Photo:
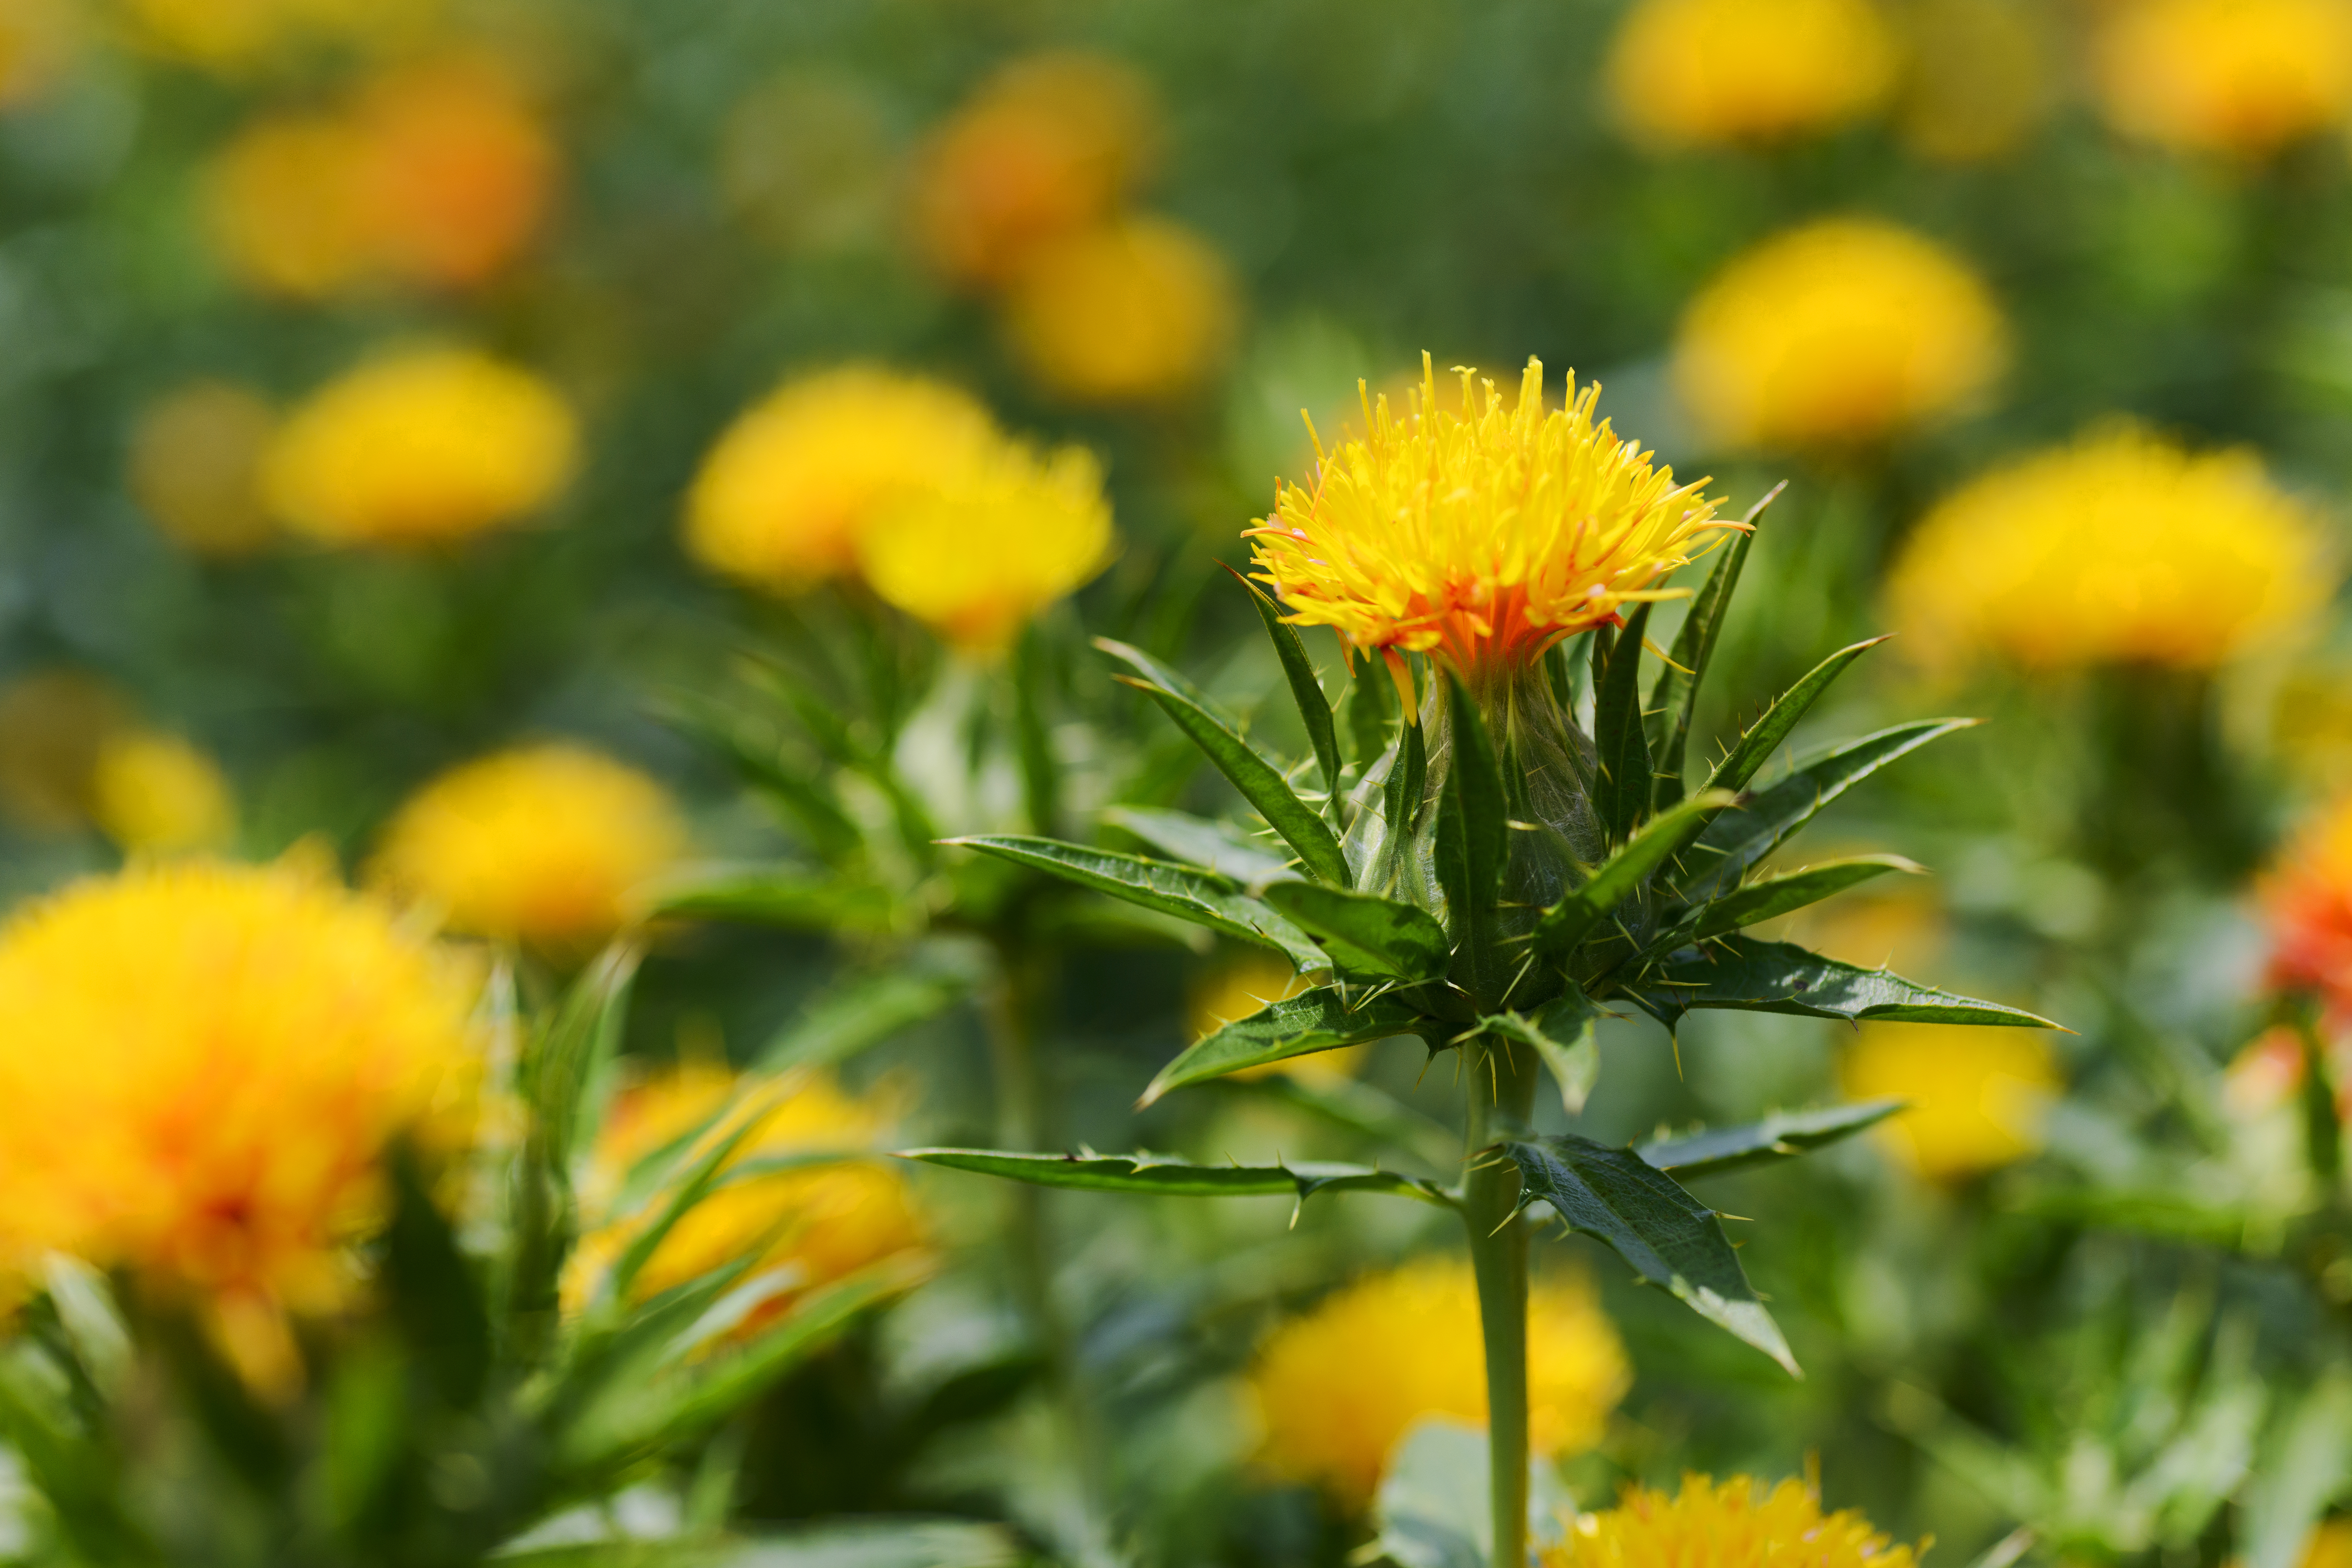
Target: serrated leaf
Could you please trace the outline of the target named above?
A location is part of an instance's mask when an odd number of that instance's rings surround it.
[[[1531,1017],[1511,1011],[1480,1019],[1481,1031],[1519,1043],[1534,1050],[1552,1074],[1566,1112],[1572,1117],[1580,1114],[1600,1071],[1600,1060],[1595,1026],[1599,1012],[1579,989],[1573,985]]]
[[[1269,907],[1244,895],[1230,880],[1202,869],[1046,839],[1013,836],[976,836],[945,841],[1054,875],[1080,886],[1285,953],[1304,973],[1328,969],[1328,961],[1308,935]]]
[[[1535,951],[1545,958],[1560,959],[1573,951],[1617,905],[1641,889],[1674,854],[1739,798],[1723,791],[1704,791],[1658,815],[1584,883],[1538,917],[1531,938]]]
[[[1138,1104],[1149,1105],[1173,1089],[1219,1078],[1232,1072],[1325,1050],[1422,1031],[1426,1023],[1420,1011],[1395,995],[1327,984],[1274,1003],[1263,1010],[1227,1024],[1180,1054],[1155,1076]]]
[[[1645,601],[1635,608],[1623,627],[1607,646],[1606,658],[1596,664],[1594,735],[1597,771],[1594,806],[1609,844],[1623,843],[1649,810],[1654,779],[1639,702],[1639,668],[1652,603]],[[1596,659],[1601,659],[1601,645],[1596,644]]]
[[[1670,1027],[1692,1008],[1720,1008],[1859,1021],[1874,1019],[1954,1025],[1982,1025],[2059,1028],[2053,1022],[2023,1010],[1917,984],[1883,969],[1867,970],[1824,957],[1795,945],[1734,936],[1717,940],[1676,956],[1636,989],[1635,1001]]]
[[[1654,1139],[1634,1150],[1647,1163],[1684,1179],[1801,1155],[1858,1133],[1904,1109],[1908,1102],[1898,1099],[1880,1099],[1805,1111],[1778,1112],[1752,1123]]]
[[[1831,802],[1886,764],[1945,735],[1975,726],[1975,719],[1946,719],[1916,721],[1893,727],[1839,746],[1797,769],[1768,788],[1748,797],[1738,811],[1717,817],[1696,840],[1685,861],[1689,868],[1677,890],[1685,902],[1694,906],[1713,901],[1734,889],[1748,869],[1796,833]]]
[[[1246,889],[1257,889],[1278,880],[1297,879],[1299,875],[1291,858],[1222,823],[1171,809],[1118,806],[1104,811],[1103,820],[1143,840],[1166,856],[1221,874]]]
[[[879,932],[891,929],[897,908],[890,891],[876,884],[813,876],[788,868],[751,867],[706,869],[666,880],[650,894],[650,913],[656,918],[707,919],[811,931],[840,929]]]
[[[1500,1151],[1521,1171],[1523,1204],[1539,1199],[1549,1204],[1570,1228],[1601,1240],[1621,1255],[1643,1282],[1663,1287],[1708,1320],[1775,1359],[1793,1375],[1801,1375],[1780,1330],[1752,1289],[1716,1214],[1630,1149],[1611,1147],[1570,1133],[1533,1140],[1507,1142]]]
[[[1882,636],[1850,646],[1831,655],[1780,695],[1711,772],[1705,787],[1735,790],[1742,789],[1761,769],[1822,694],[1862,654],[1888,639]]]
[[[1925,868],[1901,856],[1872,855],[1837,859],[1748,884],[1707,904],[1699,913],[1692,934],[1701,939],[1721,935],[1786,914],[1891,871],[1924,875]]]
[[[834,984],[811,1002],[766,1045],[755,1060],[758,1068],[770,1072],[835,1066],[890,1037],[898,1031],[937,1016],[971,993],[984,978],[982,963],[965,949],[935,944],[885,970],[853,975]]]
[[[1145,679],[1120,678],[1146,692],[1193,742],[1244,798],[1297,852],[1311,875],[1335,885],[1347,886],[1350,879],[1337,840],[1321,816],[1298,799],[1280,771],[1257,753],[1232,725],[1223,721],[1189,686],[1170,684],[1171,671],[1141,651],[1108,639],[1097,638],[1095,646],[1136,668]]]
[[[1786,487],[1786,480],[1768,492],[1743,519],[1750,530],[1739,531],[1720,547],[1722,554],[1692,603],[1652,690],[1646,721],[1655,781],[1651,809],[1663,812],[1679,802],[1685,794],[1684,779],[1688,737],[1698,693],[1721,630],[1725,614],[1753,542],[1755,521]]]
[[[902,1157],[931,1164],[1051,1187],[1148,1195],[1203,1196],[1290,1195],[1301,1201],[1320,1192],[1378,1191],[1451,1205],[1443,1187],[1434,1181],[1364,1165],[1325,1162],[1300,1162],[1265,1166],[1197,1163],[1176,1157],[1139,1152],[1127,1155],[1023,1153],[978,1149],[927,1148],[901,1152]]]
[[[1374,896],[1291,880],[1266,888],[1264,900],[1324,944],[1333,959],[1347,968],[1399,981],[1418,982],[1444,975],[1452,948],[1445,930],[1424,910]]]
[[[1335,799],[1339,790],[1341,765],[1332,709],[1296,627],[1284,620],[1281,605],[1261,587],[1236,571],[1233,574],[1246,589],[1276,651],[1323,775],[1326,789]]]

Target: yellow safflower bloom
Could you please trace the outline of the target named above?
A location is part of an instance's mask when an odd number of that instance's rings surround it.
[[[859,570],[876,594],[961,648],[982,655],[1004,647],[1038,612],[1092,580],[1109,562],[1115,542],[1100,465],[1086,449],[1071,446],[1043,454],[1017,443],[1003,442],[984,465],[952,481],[898,498],[857,540]]]
[[[1823,1512],[1814,1489],[1788,1479],[1770,1489],[1743,1475],[1717,1484],[1706,1476],[1685,1474],[1677,1496],[1629,1485],[1615,1509],[1576,1517],[1562,1543],[1543,1552],[1543,1568],[1915,1568],[1917,1554],[1912,1545],[1895,1545],[1856,1511]]]
[[[1851,1099],[1894,1097],[1911,1100],[1911,1107],[1883,1124],[1878,1132],[1884,1146],[1906,1166],[1934,1181],[1958,1180],[2028,1158],[2041,1150],[2042,1117],[2063,1088],[2058,1068],[2042,1033],[2025,1030],[1891,1023],[1866,1023],[1842,1059],[1841,1079]]]
[[[913,189],[914,225],[923,251],[938,272],[964,285],[995,286],[1012,278],[1042,245],[1098,223],[1114,210],[1148,155],[1157,115],[1149,89],[1130,67],[1108,57],[1076,51],[1056,51],[1015,60],[992,79],[933,135],[917,163]]]
[[[2352,1519],[2337,1516],[2324,1521],[2313,1529],[2305,1547],[2299,1568],[2352,1568]]]
[[[424,347],[394,352],[362,364],[316,392],[287,418],[265,454],[263,492],[278,517],[297,531],[327,543],[413,546],[451,542],[517,520],[547,505],[570,481],[577,458],[577,426],[572,411],[546,382],[528,372],[467,349]]]
[[[1895,83],[1900,61],[1898,44],[1884,14],[1874,0],[1639,0],[1620,23],[1606,66],[1609,89],[1620,120],[1639,138],[1670,146],[1767,142],[1833,128],[1867,113],[1882,102]]]
[[[1566,409],[1545,410],[1540,361],[1528,360],[1515,407],[1507,408],[1491,381],[1475,395],[1472,371],[1462,368],[1459,410],[1441,408],[1432,363],[1424,354],[1422,381],[1400,419],[1383,396],[1365,409],[1368,432],[1322,454],[1313,489],[1279,483],[1275,513],[1247,531],[1259,576],[1287,604],[1298,624],[1332,626],[1351,649],[1429,652],[1469,679],[1488,668],[1526,666],[1564,637],[1614,619],[1626,603],[1671,595],[1653,585],[1701,552],[1700,536],[1718,524],[1701,481],[1677,486],[1670,468],[1594,417],[1598,384],[1576,390],[1571,374]]]
[[[130,41],[149,53],[226,76],[242,76],[318,49],[379,51],[404,46],[426,35],[443,7],[442,0],[118,0],[127,20]]]
[[[1889,616],[1922,659],[1946,665],[1990,654],[2037,669],[2129,661],[2204,669],[2290,630],[2326,601],[2333,578],[2319,521],[2309,508],[2274,487],[2250,449],[2197,455],[2127,424],[2095,432],[2074,445],[2032,455],[1976,479],[1937,505],[1918,526],[1889,577]]]
[[[17,1262],[54,1249],[170,1285],[255,1297],[296,1309],[331,1304],[343,1286],[341,1249],[364,1233],[378,1203],[376,1160],[389,1139],[405,1131],[449,1127],[469,1106],[478,1062],[471,1016],[477,978],[374,903],[290,865],[259,868],[187,860],[143,863],[26,905],[0,931],[0,1248]]]
[[[1399,1439],[1420,1418],[1435,1414],[1483,1424],[1487,1413],[1484,1355],[1472,1270],[1465,1259],[1432,1257],[1360,1280],[1328,1295],[1309,1312],[1279,1325],[1261,1349],[1248,1376],[1265,1426],[1259,1461],[1277,1477],[1318,1485],[1346,1508],[1360,1509],[1370,1501]],[[1531,1445],[1535,1453],[1552,1458],[1584,1451],[1599,1441],[1610,1414],[1630,1386],[1631,1373],[1616,1332],[1586,1283],[1573,1279],[1538,1281],[1529,1293],[1528,1342]]]
[[[131,706],[114,688],[90,674],[69,668],[51,668],[20,677],[0,690],[0,815],[13,826],[42,835],[68,832],[86,825],[91,806],[91,782],[102,747],[127,723]]]
[[[851,569],[856,562],[858,536],[881,510],[908,492],[929,488],[981,467],[1002,440],[983,405],[954,386],[865,365],[853,365],[792,380],[735,420],[706,457],[688,497],[684,537],[688,552],[707,567],[757,586],[791,593]]]
[[[2107,8],[2094,39],[2092,66],[2101,108],[2115,128],[2172,149],[2258,156],[2341,121],[2352,106],[2352,6],[2342,0],[2120,0]]]
[[[1677,391],[1707,436],[1728,447],[1805,448],[1868,442],[1962,410],[1994,383],[2009,359],[2008,331],[1986,284],[1960,259],[1919,235],[1875,220],[1832,218],[1770,237],[1727,264],[1686,309],[1675,344],[1674,376]]]
[[[493,754],[449,770],[419,789],[392,818],[372,868],[373,878],[391,890],[438,908],[454,929],[564,947],[602,940],[628,922],[632,895],[677,861],[686,847],[686,832],[669,795],[649,777],[593,751],[568,744],[543,744]]]
[[[1071,236],[1039,249],[1015,279],[1006,299],[1008,331],[1019,357],[1042,385],[1068,399],[1097,403],[1142,402],[1166,398],[1195,388],[1221,363],[1231,342],[1234,311],[1233,283],[1222,258],[1192,232],[1165,220],[1138,217]]]
[[[853,1098],[822,1073],[760,1083],[711,1065],[686,1065],[650,1079],[618,1095],[596,1142],[583,1205],[591,1223],[564,1284],[567,1302],[576,1311],[646,1219],[660,1212],[664,1194],[631,1215],[612,1212],[624,1183],[638,1163],[686,1140],[677,1157],[682,1165],[753,1120],[755,1128],[726,1163],[728,1171],[763,1160],[839,1152],[851,1157],[727,1179],[662,1242],[633,1282],[631,1296],[642,1300],[753,1253],[756,1272],[772,1273],[775,1291],[738,1327],[742,1332],[772,1319],[799,1295],[887,1259],[919,1258],[926,1247],[926,1228],[901,1174],[872,1156],[891,1119],[881,1097]]]
[[[277,416],[268,402],[248,388],[227,382],[203,379],[172,392],[142,410],[131,436],[128,484],[142,510],[172,541],[197,555],[227,557],[247,553],[267,543],[274,531],[258,487],[261,458],[276,428]]]
[[[235,800],[226,778],[212,757],[179,738],[145,731],[128,731],[110,737],[99,750],[91,780],[91,816],[97,826],[126,852],[168,852],[222,847],[233,837],[236,826]]]
[[[205,195],[209,236],[223,259],[238,279],[259,291],[300,299],[320,299],[349,287],[369,268],[371,220],[353,175],[366,152],[360,133],[339,114],[305,112],[271,115],[247,126],[215,155],[207,171]]]

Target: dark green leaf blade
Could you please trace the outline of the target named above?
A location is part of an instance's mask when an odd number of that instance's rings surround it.
[[[1828,687],[1861,655],[1888,639],[1883,635],[1836,651],[1783,692],[1711,772],[1706,787],[1738,790],[1754,777]]]
[[[1871,855],[1837,859],[1748,884],[1713,901],[1700,911],[1694,934],[1701,939],[1720,935],[1782,915],[1889,872],[1925,874],[1925,868],[1901,856]]]
[[[1450,956],[1450,942],[1444,929],[1424,910],[1370,895],[1292,880],[1266,888],[1264,900],[1322,942],[1335,959],[1350,969],[1404,982],[1419,982],[1443,975]]]
[[[1738,797],[1724,791],[1705,791],[1660,814],[1582,885],[1540,915],[1531,937],[1538,954],[1555,959],[1570,952],[1619,903],[1640,889],[1670,858],[1706,828],[1719,814],[1737,803]]]
[[[1805,1111],[1778,1112],[1749,1124],[1657,1138],[1637,1146],[1635,1151],[1647,1163],[1684,1179],[1794,1157],[1843,1140],[1865,1130],[1904,1109],[1907,1102],[1898,1099],[1880,1099]]]
[[[1610,646],[1605,664],[1596,669],[1594,741],[1598,768],[1594,805],[1609,844],[1623,843],[1650,809],[1654,778],[1639,698],[1639,668],[1652,603],[1646,601],[1638,605]]]
[[[1655,780],[1652,810],[1664,811],[1679,802],[1685,794],[1684,777],[1689,731],[1698,694],[1721,630],[1726,613],[1753,542],[1755,522],[1787,487],[1784,479],[1754,505],[1742,521],[1748,525],[1720,547],[1720,557],[1693,602],[1652,689],[1646,723]]]
[[[1640,1005],[1671,1028],[1689,1009],[1712,1008],[1768,1012],[1855,1021],[1873,1020],[2054,1028],[2061,1026],[2031,1012],[1914,984],[1883,970],[1866,970],[1823,957],[1798,946],[1733,936],[1678,954],[1634,994]]]
[[[1297,879],[1294,861],[1223,824],[1177,810],[1118,805],[1104,811],[1102,820],[1139,837],[1167,857],[1213,871],[1246,888],[1260,888],[1277,880]]]
[[[1275,1003],[1261,1011],[1227,1024],[1180,1054],[1156,1075],[1138,1103],[1146,1107],[1172,1089],[1215,1079],[1238,1070],[1317,1052],[1422,1031],[1426,1022],[1418,1010],[1394,995],[1350,992],[1328,984]]]
[[[1570,984],[1565,994],[1546,1005],[1532,1018],[1512,1011],[1480,1019],[1481,1031],[1521,1044],[1534,1050],[1552,1074],[1567,1114],[1580,1115],[1600,1071],[1600,1060],[1595,1026],[1599,1012],[1578,987]]]
[[[1428,1179],[1358,1164],[1301,1161],[1263,1167],[1197,1163],[1177,1157],[1141,1152],[1126,1155],[1023,1153],[981,1149],[928,1148],[901,1151],[901,1158],[1049,1187],[1150,1195],[1188,1196],[1287,1195],[1301,1199],[1324,1191],[1371,1191],[1447,1203],[1441,1185]]]
[[[1283,619],[1283,606],[1259,585],[1228,565],[1227,569],[1251,593],[1253,604],[1276,651],[1321,770],[1327,790],[1336,798],[1340,786],[1341,764],[1331,703],[1326,695],[1297,628]]]
[[[1020,836],[976,836],[943,841],[1054,875],[1075,884],[1285,953],[1305,972],[1327,970],[1329,963],[1311,938],[1269,907],[1244,895],[1227,879],[1192,867],[1180,866],[1112,851]]]
[[[1618,1252],[1643,1281],[1664,1288],[1706,1318],[1776,1360],[1793,1375],[1801,1375],[1777,1325],[1752,1289],[1716,1214],[1628,1148],[1612,1148],[1571,1133],[1506,1144],[1500,1152],[1520,1168],[1523,1201],[1547,1201],[1570,1228],[1599,1239]]]
[[[1347,886],[1350,879],[1337,840],[1320,816],[1298,799],[1281,772],[1259,755],[1233,726],[1222,720],[1189,686],[1171,685],[1167,668],[1139,650],[1108,639],[1097,638],[1095,646],[1133,666],[1145,679],[1120,678],[1148,693],[1285,840],[1292,846],[1312,876],[1334,885]]]

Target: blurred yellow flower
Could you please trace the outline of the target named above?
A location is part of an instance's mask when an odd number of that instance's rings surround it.
[[[686,502],[685,543],[696,561],[728,576],[778,592],[793,592],[855,567],[860,536],[881,510],[907,494],[980,468],[1002,441],[983,405],[954,386],[865,365],[852,365],[789,381],[738,418],[706,456]]]
[[[1358,1510],[1370,1500],[1395,1444],[1418,1419],[1434,1414],[1482,1424],[1486,1416],[1485,1366],[1472,1271],[1466,1261],[1433,1256],[1360,1280],[1328,1295],[1309,1312],[1281,1324],[1263,1345],[1249,1375],[1265,1428],[1259,1461],[1278,1477],[1319,1485],[1344,1507]],[[1599,1442],[1611,1412],[1630,1386],[1631,1373],[1618,1336],[1587,1285],[1580,1280],[1537,1281],[1529,1297],[1528,1329],[1530,1437],[1536,1454],[1556,1458],[1583,1451]]]
[[[1990,654],[2039,669],[2123,661],[2207,668],[2290,632],[2326,599],[2334,577],[2316,516],[2269,480],[2257,456],[2243,448],[2197,456],[2127,424],[2095,431],[2072,446],[2034,454],[1976,479],[1937,505],[1916,530],[1888,579],[1889,616],[1916,656],[1932,664],[1956,664]]]
[[[1155,110],[1149,89],[1130,67],[1108,57],[1067,50],[1029,57],[1006,66],[937,131],[918,163],[913,191],[913,218],[918,238],[930,263],[950,280],[968,285],[999,285],[1013,277],[1042,244],[1098,223],[1116,208],[1146,158],[1155,132]]]
[[[71,64],[83,41],[84,18],[79,0],[0,0],[0,111],[38,101]]]
[[[1824,1514],[1816,1491],[1791,1479],[1769,1489],[1744,1475],[1717,1484],[1706,1476],[1686,1474],[1675,1497],[1632,1484],[1613,1510],[1576,1516],[1562,1543],[1543,1552],[1543,1568],[1916,1568],[1916,1553],[1911,1545],[1895,1545],[1852,1510]]]
[[[128,721],[130,707],[118,691],[98,678],[75,669],[52,668],[20,677],[0,691],[0,814],[15,827],[42,834],[65,833],[82,826],[89,817],[93,777],[102,746]]]
[[[685,1065],[648,1079],[617,1096],[595,1145],[583,1204],[590,1224],[565,1281],[566,1303],[576,1311],[647,1218],[659,1212],[666,1190],[629,1215],[612,1212],[626,1179],[640,1163],[679,1144],[675,1158],[682,1166],[751,1121],[754,1128],[725,1164],[730,1172],[761,1162],[839,1153],[848,1157],[757,1173],[746,1170],[725,1180],[657,1247],[630,1287],[633,1299],[646,1299],[751,1254],[757,1272],[772,1273],[773,1291],[737,1328],[743,1332],[772,1318],[799,1295],[891,1258],[919,1258],[927,1245],[925,1226],[902,1175],[873,1155],[891,1120],[882,1099],[850,1097],[824,1074],[759,1081],[709,1065]]]
[[[1116,543],[1100,466],[1089,451],[1072,446],[1045,453],[1005,440],[985,463],[947,483],[905,494],[891,503],[857,539],[859,569],[880,598],[921,621],[945,640],[978,654],[1005,647],[1035,614],[1089,582],[1109,563]]]
[[[1894,84],[1900,61],[1897,41],[1875,0],[1639,0],[1622,20],[1607,61],[1608,88],[1619,118],[1637,137],[1668,145],[1769,142],[1843,125],[1877,108]]]
[[[97,826],[126,852],[178,852],[226,847],[236,830],[236,807],[228,782],[213,758],[179,738],[150,731],[128,730],[107,738],[99,751],[91,780],[91,816]]]
[[[1918,155],[1939,163],[1976,164],[2014,153],[2041,124],[2056,100],[2057,60],[2053,22],[2041,0],[1915,0],[1904,16],[1909,58],[1896,114],[1896,127],[1906,145]]]
[[[0,931],[0,1254],[20,1261],[52,1248],[169,1285],[253,1297],[294,1309],[331,1304],[346,1280],[341,1250],[366,1230],[377,1205],[376,1160],[389,1139],[408,1129],[446,1134],[464,1123],[478,1078],[474,975],[376,904],[302,870],[184,860],[143,863],[24,906]]]
[[[362,364],[316,392],[287,418],[264,457],[263,491],[276,515],[298,532],[328,543],[413,546],[451,542],[520,518],[547,505],[569,483],[577,458],[574,414],[550,384],[530,373],[467,349],[424,347],[393,352]]]
[[[127,20],[130,40],[151,54],[228,76],[242,76],[318,50],[379,52],[417,41],[428,32],[443,8],[442,0],[117,0]]]
[[[555,146],[513,75],[486,57],[447,57],[404,67],[373,82],[359,100],[351,115],[361,143],[352,179],[379,264],[394,277],[434,285],[464,286],[480,283],[514,258],[535,234],[547,209],[556,170]]]
[[[1275,513],[1247,531],[1259,575],[1288,605],[1297,623],[1332,626],[1351,649],[1428,652],[1475,681],[1492,669],[1528,665],[1562,638],[1615,618],[1626,603],[1674,595],[1654,584],[1700,552],[1700,535],[1720,524],[1700,482],[1677,487],[1672,470],[1593,417],[1599,385],[1576,390],[1571,374],[1568,408],[1545,410],[1540,362],[1529,359],[1514,408],[1487,383],[1474,395],[1474,372],[1461,367],[1459,409],[1441,408],[1432,363],[1424,354],[1422,382],[1400,419],[1383,396],[1365,410],[1369,431],[1321,457],[1313,488],[1279,483]]]
[[[2109,122],[2122,132],[2172,149],[2258,156],[2341,121],[2352,108],[2352,6],[2340,0],[2117,0],[2106,8],[2095,37],[2091,62],[2100,104]]]
[[[2042,1032],[2013,1028],[1866,1023],[1842,1058],[1841,1078],[1851,1099],[1895,1097],[1911,1100],[1911,1107],[1881,1126],[1881,1142],[1904,1163],[1931,1181],[1957,1180],[2026,1159],[2041,1149],[2043,1115],[2063,1087],[2056,1064]]]
[[[2352,1519],[2337,1516],[2324,1521],[2313,1529],[2305,1546],[2299,1568],[2352,1568]]]
[[[366,149],[358,132],[339,114],[304,112],[269,115],[246,127],[217,153],[208,170],[205,196],[209,235],[232,272],[257,290],[300,299],[318,299],[348,288],[365,274],[371,262],[370,219],[353,177]]]
[[[1985,284],[1958,258],[1916,234],[1874,220],[1830,218],[1773,237],[1728,262],[1688,306],[1677,332],[1673,370],[1677,391],[1707,436],[1728,447],[1803,448],[1865,443],[1961,410],[1991,386],[2009,359],[2007,325]]]
[[[649,777],[594,752],[567,744],[543,744],[493,754],[453,768],[428,782],[402,806],[386,828],[371,873],[386,889],[439,909],[455,930],[558,946],[571,946],[602,940],[629,922],[631,895],[676,863],[686,848],[686,832],[668,794]]]
[[[1234,311],[1232,279],[1222,258],[1192,232],[1162,219],[1135,217],[1072,235],[1039,248],[1013,282],[1006,298],[1007,327],[1021,361],[1044,387],[1072,400],[1099,403],[1140,402],[1165,398],[1197,388],[1222,363],[1232,338]]]
[[[249,388],[226,382],[205,379],[184,385],[143,409],[131,436],[128,484],[143,511],[174,542],[195,554],[224,557],[248,553],[267,543],[274,532],[259,489],[259,464],[276,428],[276,414],[268,403]]]

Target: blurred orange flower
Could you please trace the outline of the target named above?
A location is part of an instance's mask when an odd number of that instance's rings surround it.
[[[2258,156],[2343,121],[2352,105],[2352,6],[2342,0],[2115,0],[2094,37],[2093,68],[2101,108],[2117,130],[2169,148]]]
[[[1234,289],[1229,270],[1216,251],[1192,231],[1163,219],[1133,217],[1063,237],[1033,251],[1006,297],[1007,328],[1021,360],[1043,386],[1074,401],[1097,403],[1146,402],[1196,389],[1221,364],[1230,345],[1235,317]]]
[[[2352,798],[2345,798],[2303,825],[2281,849],[2260,886],[2260,900],[2272,938],[2270,981],[2274,987],[2317,992],[2335,1014],[2352,1018]]]
[[[1608,84],[1619,118],[1638,138],[1667,145],[1769,142],[1843,125],[1879,106],[1895,83],[1900,58],[1896,38],[1876,0],[1638,0],[1621,23],[1607,61]]]

